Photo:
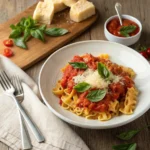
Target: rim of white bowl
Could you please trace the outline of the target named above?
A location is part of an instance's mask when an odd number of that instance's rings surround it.
[[[116,36],[109,32],[107,28],[107,24],[114,18],[117,18],[119,16],[115,15],[110,17],[105,21],[104,28],[109,34],[115,38],[122,39],[130,39],[135,37],[139,35],[140,33],[141,35],[142,29],[142,25],[140,21],[136,18],[130,15],[122,14],[122,18],[126,17],[127,20],[128,18],[129,17],[134,19],[137,21],[134,21],[130,19],[128,19],[136,23],[137,23],[140,29],[138,33],[132,36],[128,37],[120,37]]]
[[[131,48],[121,44],[109,41],[101,40],[88,40],[86,41],[76,42],[65,46],[59,49],[50,55],[44,63],[41,68],[40,71],[38,79],[38,84],[40,93],[43,100],[46,105],[50,110],[53,113],[58,117],[68,123],[79,127],[91,129],[107,129],[119,127],[129,123],[135,120],[141,116],[150,108],[150,104],[148,105],[147,106],[144,111],[141,112],[132,118],[130,118],[127,120],[118,124],[119,123],[114,123],[110,125],[108,123],[107,127],[106,125],[94,126],[86,124],[78,123],[76,121],[69,119],[66,117],[65,117],[61,114],[54,110],[47,101],[42,92],[41,85],[40,83],[41,79],[42,72],[45,66],[49,60],[53,55],[59,51],[60,51],[65,48],[70,47],[74,45],[78,45],[79,44],[91,42],[92,43],[97,42],[101,42],[105,43],[107,42],[124,47],[128,48],[125,50],[129,51],[132,50],[135,55],[138,55],[138,57],[141,57],[145,63],[149,66],[149,64],[147,60],[143,58],[144,57],[139,54],[139,53],[135,51]]]

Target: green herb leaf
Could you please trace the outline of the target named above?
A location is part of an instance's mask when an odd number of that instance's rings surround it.
[[[121,35],[125,37],[130,37],[130,36],[127,32],[121,31],[120,30]]]
[[[21,18],[20,22],[16,25],[18,26],[24,26],[24,21],[25,23],[26,18],[23,17],[24,18]]]
[[[112,147],[113,149],[114,150],[136,150],[137,144],[135,143],[131,143],[129,144],[125,144],[117,145]]]
[[[136,50],[140,52],[143,51],[147,50],[147,46],[139,44],[135,47]]]
[[[44,32],[46,28],[46,25],[43,25],[38,28],[38,29]]]
[[[24,27],[29,29],[30,27],[30,29],[36,27],[36,22],[32,19],[33,18],[29,16],[28,18],[25,18],[23,25]]]
[[[87,69],[87,67],[88,67],[86,63],[80,62],[69,62],[69,64],[75,68],[80,69]]]
[[[133,137],[138,133],[141,131],[139,130],[129,130],[131,131],[124,132],[116,136],[120,139],[123,140],[129,140]]]
[[[22,34],[22,29],[20,27],[18,27],[12,30],[11,34],[10,35],[9,38],[18,38]],[[13,28],[14,28],[14,25]],[[12,27],[12,26],[11,26]]]
[[[23,38],[25,42],[28,41],[31,35],[30,30],[29,29],[25,29]]]
[[[109,77],[110,76],[110,72],[109,71],[105,65],[101,63],[98,63],[98,71],[99,75],[101,75],[103,79],[104,77],[104,79]]]
[[[97,102],[102,100],[105,96],[107,92],[106,90],[94,90],[89,93],[87,93],[89,94],[85,97],[92,102]]]
[[[12,29],[16,29],[16,26],[13,24],[11,24],[10,27]]]
[[[45,30],[45,34],[49,35],[50,36],[61,36],[67,34],[69,31],[67,29],[59,28],[48,28]]]
[[[126,37],[127,37],[131,36],[129,34],[135,31],[137,27],[134,25],[128,25],[130,26],[125,26],[121,27],[120,32],[120,34]]]
[[[31,32],[30,32],[33,37],[38,39],[44,42],[45,41],[43,32],[41,30],[37,29],[32,29]]]
[[[14,39],[14,41],[15,45],[22,48],[27,49],[26,42],[25,44],[24,39],[25,38],[22,37]]]
[[[91,87],[90,84],[86,83],[87,82],[84,82],[80,83],[75,86],[74,85],[74,89],[78,92],[85,92],[86,91]]]

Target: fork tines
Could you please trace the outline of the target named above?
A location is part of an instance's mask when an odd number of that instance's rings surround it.
[[[0,71],[0,83],[4,90],[6,90],[10,88],[12,88],[12,84],[11,84],[10,80],[5,71],[1,70]]]
[[[15,94],[22,94],[23,92],[22,86],[21,83],[19,76],[15,75],[12,77],[12,84],[13,84],[15,88],[17,93]]]

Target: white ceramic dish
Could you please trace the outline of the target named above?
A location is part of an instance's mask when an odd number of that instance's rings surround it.
[[[135,44],[139,39],[141,35],[142,29],[142,25],[140,21],[134,17],[129,15],[122,15],[122,18],[130,20],[136,23],[137,23],[138,27],[139,25],[140,30],[136,35],[129,37],[119,37],[112,34],[107,30],[107,24],[113,19],[119,17],[116,15],[114,16],[113,16],[107,19],[104,25],[104,32],[105,36],[107,39],[107,40],[115,42],[120,43],[127,46]]]
[[[150,66],[148,62],[142,56],[132,49],[123,45],[107,41],[102,41],[96,40],[98,41],[87,41],[75,43],[64,47],[60,49],[51,55],[46,61],[42,67],[40,72],[39,79],[39,84],[40,92],[45,103],[52,112],[57,116],[67,122],[74,125],[85,128],[98,129],[102,129],[118,127],[128,123],[136,119],[145,113],[150,107],[150,70]],[[52,88],[55,87],[57,80],[61,78],[61,73],[60,69],[66,65],[71,58],[75,55],[82,55],[86,53],[90,53],[97,56],[102,53],[108,53],[110,56],[112,61],[122,65],[130,67],[134,69],[137,75],[135,79],[136,86],[139,88],[140,94],[138,97],[138,101],[137,106],[134,112],[134,114],[130,115],[123,115],[115,117],[108,121],[88,120],[82,117],[80,117],[68,111],[63,109],[59,104],[59,100],[52,92]]]

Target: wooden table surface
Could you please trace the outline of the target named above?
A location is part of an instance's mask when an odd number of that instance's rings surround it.
[[[116,134],[126,130],[140,128],[149,124],[150,124],[150,111],[146,113],[141,117],[135,121],[124,126],[118,128],[105,130],[94,130],[84,129],[70,125],[69,125],[85,142],[88,146],[89,146],[90,150],[111,150],[112,145],[114,145],[124,143],[116,138],[115,136]],[[137,17],[142,23],[143,27],[143,31],[142,36],[139,42],[150,46],[150,42],[149,38],[150,32],[150,10],[149,8],[150,4],[150,0],[117,0],[119,2],[123,5],[123,10],[122,10],[124,14],[128,14]],[[115,10],[114,7],[116,0],[90,0],[93,1],[99,12],[99,18],[97,22],[87,31],[79,37],[73,41],[72,42],[87,40],[101,40],[105,39],[104,35],[103,30],[104,23],[107,18],[115,14]],[[24,10],[36,2],[36,0],[0,0],[0,23],[2,23],[10,18],[14,16],[18,13]],[[136,142],[138,145],[138,150],[150,150],[150,133],[149,129],[146,129],[141,132],[132,140],[129,142]],[[25,71],[37,82],[38,78],[38,74],[41,67],[44,61],[44,60],[29,68],[29,69]],[[12,150],[8,146],[0,142],[0,150]]]

